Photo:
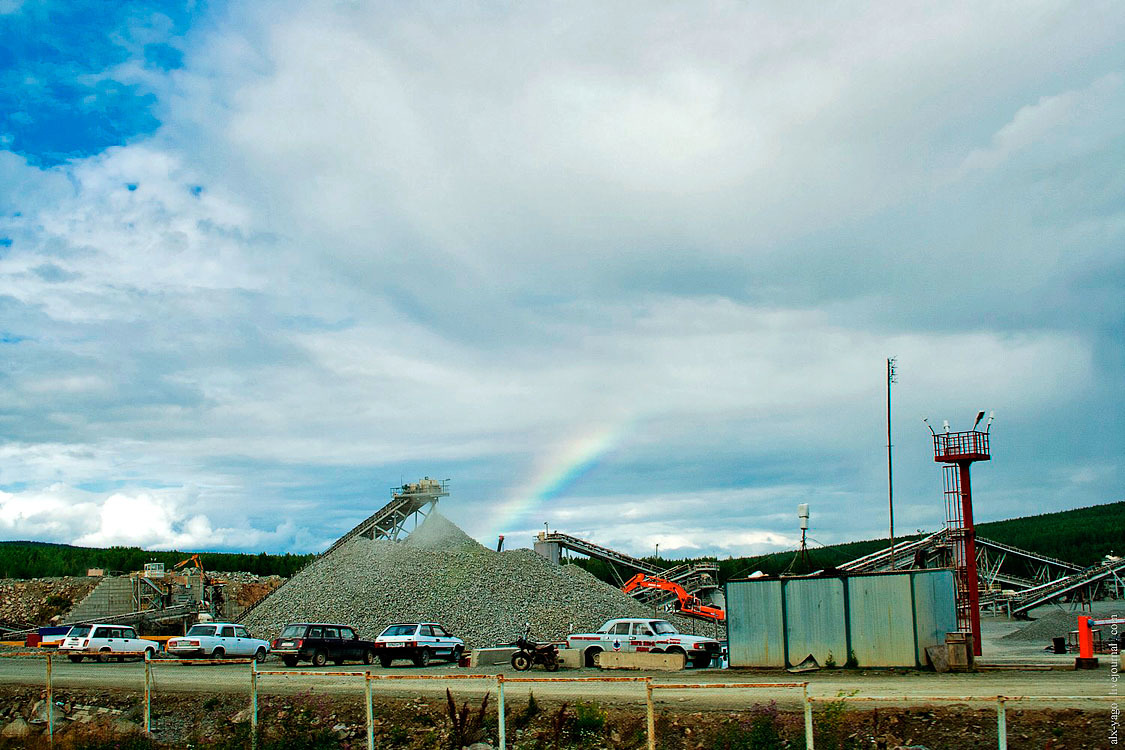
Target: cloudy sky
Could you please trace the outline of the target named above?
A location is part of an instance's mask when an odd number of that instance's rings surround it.
[[[425,476],[452,480],[442,511],[481,541],[526,544],[544,524],[632,552],[751,554],[794,544],[796,503],[810,503],[814,538],[822,543],[886,535],[885,358],[898,357],[894,412],[896,522],[903,532],[942,523],[941,478],[921,416],[967,430],[979,409],[995,410],[993,462],[975,467],[976,516],[983,521],[1125,499],[1125,17],[1118,2],[932,3],[451,3],[0,0],[0,538],[217,550],[317,551],[389,499],[390,487]]]

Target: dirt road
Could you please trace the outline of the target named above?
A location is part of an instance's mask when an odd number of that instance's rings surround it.
[[[602,672],[592,669],[564,671],[551,676],[541,670],[521,675],[508,669],[490,668],[468,670],[451,667],[371,669],[380,679],[373,683],[373,692],[380,695],[433,697],[443,695],[447,686],[466,697],[496,690],[495,675],[502,671],[506,679],[522,676],[545,678],[651,677],[656,685],[809,682],[809,694],[815,698],[830,699],[842,695],[894,697],[903,705],[929,704],[928,697],[992,699],[996,696],[1043,696],[1045,705],[1109,711],[1109,703],[1097,703],[1081,697],[1107,696],[1111,688],[1109,668],[1092,671],[1008,671],[942,675],[930,672],[832,670],[798,676],[782,672],[749,672],[738,670],[690,670],[676,673]],[[308,692],[363,695],[365,667],[357,665],[323,670],[308,668],[289,669],[271,661],[259,669],[282,674],[261,674],[258,679],[260,694],[289,694]],[[183,665],[156,661],[152,667],[156,692],[250,693],[250,669],[248,665]],[[119,690],[144,692],[144,663],[74,664],[56,658],[52,666],[53,685],[58,689]],[[801,689],[774,688],[658,689],[655,698],[662,703],[688,703],[696,710],[724,710],[773,700],[786,707],[800,702]],[[607,703],[634,703],[645,698],[643,685],[633,682],[589,682],[505,683],[505,694],[522,699],[532,689],[539,700],[595,700]],[[43,686],[46,666],[41,659],[5,659],[0,662],[0,685]],[[416,680],[408,678],[423,674],[449,677],[471,673],[487,675],[487,679],[454,679]],[[1070,700],[1051,699],[1070,695]]]

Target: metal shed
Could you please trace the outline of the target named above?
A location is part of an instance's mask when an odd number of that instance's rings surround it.
[[[930,569],[891,573],[785,578],[762,578],[727,582],[726,591],[730,667],[784,667],[798,664],[811,654],[822,665],[832,662],[867,667],[912,667],[926,665],[925,647],[944,643],[946,633],[957,629],[953,570]]]

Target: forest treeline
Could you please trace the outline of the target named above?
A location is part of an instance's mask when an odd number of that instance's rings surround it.
[[[1125,550],[1125,505],[1124,501],[1073,510],[978,524],[977,536],[1084,566],[1092,565],[1109,553],[1122,554]],[[39,542],[0,542],[0,578],[28,578],[84,575],[89,568],[100,568],[108,572],[128,572],[142,569],[145,562],[163,562],[167,570],[192,554],[179,551],[149,551],[134,547],[91,548]],[[263,575],[291,576],[315,556],[307,554],[257,554],[204,552],[199,555],[206,570],[242,571]],[[791,550],[755,557],[717,558],[697,558],[717,562],[721,582],[760,571],[769,575],[783,574],[793,565],[795,552]],[[809,548],[809,567],[816,569],[832,567],[886,547],[886,538]],[[576,562],[601,579],[616,584],[614,573],[601,561],[575,558]],[[662,567],[684,561],[646,558]],[[796,573],[809,572],[799,564],[790,571]],[[915,540],[916,536],[902,537],[899,541]]]
[[[22,541],[0,542],[0,578],[26,578],[76,576],[84,576],[89,568],[101,568],[107,573],[138,571],[148,562],[163,562],[167,571],[192,554],[179,551],[149,551],[134,547],[89,548],[58,544]],[[314,555],[292,554],[272,555],[264,553],[257,554],[199,552],[205,570],[249,572],[260,575],[277,575],[289,577],[312,559]]]
[[[1125,501],[1108,504],[1007,520],[976,524],[977,536],[1086,567],[1097,563],[1107,554],[1125,554]],[[710,561],[718,564],[720,583],[759,571],[769,575],[779,575],[788,572],[799,574],[835,566],[887,547],[889,541],[885,538],[809,548],[809,565],[802,565],[794,550],[772,553],[760,556],[719,559],[712,557],[696,558],[695,561]],[[619,583],[607,564],[597,560],[580,558],[571,559],[599,578],[611,583]],[[687,561],[649,558],[642,559],[661,567]],[[917,534],[896,539],[901,542],[917,539]]]

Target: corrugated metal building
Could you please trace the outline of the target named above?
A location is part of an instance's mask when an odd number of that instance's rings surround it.
[[[798,578],[762,578],[727,582],[726,591],[730,667],[786,667],[799,663],[811,654],[822,666],[832,661],[843,667],[851,658],[858,667],[910,667],[926,665],[925,648],[945,643],[945,633],[957,630],[953,571],[946,569],[901,572]]]

